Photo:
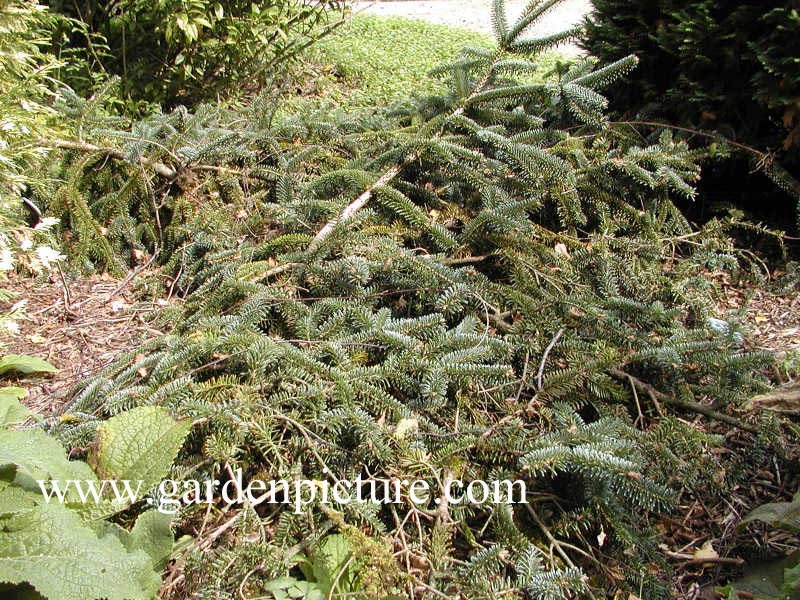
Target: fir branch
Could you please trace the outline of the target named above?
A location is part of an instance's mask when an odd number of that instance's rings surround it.
[[[195,164],[181,164],[175,156],[176,162],[181,165],[177,168],[172,167],[165,163],[139,156],[138,160],[141,165],[151,169],[169,181],[174,181],[180,173],[190,167],[194,170],[204,170],[240,176],[242,172],[238,169],[227,168],[219,165]],[[90,153],[99,153],[118,160],[127,161],[125,152],[117,148],[92,144],[87,142],[56,139],[41,139],[36,142],[41,146]]]
[[[405,160],[399,165],[393,167],[387,171],[365,190],[354,200],[343,209],[337,216],[326,223],[315,236],[307,248],[308,253],[313,253],[319,248],[335,229],[337,225],[349,219],[358,211],[365,206],[367,202],[371,199],[375,189],[388,184],[407,166],[413,162],[418,158],[418,154],[415,152],[407,156]]]
[[[85,142],[54,139],[44,139],[37,142],[43,146],[89,153],[99,153],[120,160],[126,160],[124,152],[116,148],[99,146]],[[140,156],[139,160],[143,166],[150,168],[163,177],[171,181],[177,178],[179,171],[161,162],[148,159]]]
[[[732,416],[719,412],[708,406],[695,402],[679,399],[664,393],[660,391],[653,386],[619,369],[613,368],[608,371],[615,378],[622,381],[629,382],[633,385],[640,391],[647,393],[650,397],[666,404],[698,413],[706,416],[712,419],[732,425],[737,428],[753,433],[759,433],[759,428],[744,422]]]

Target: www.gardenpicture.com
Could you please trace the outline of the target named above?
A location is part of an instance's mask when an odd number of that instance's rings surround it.
[[[387,479],[363,479],[359,476],[353,480],[336,479],[332,482],[325,480],[252,480],[244,484],[241,468],[230,471],[232,478],[225,480],[162,480],[154,492],[145,498],[147,503],[154,506],[162,513],[174,514],[183,506],[213,502],[218,497],[228,504],[248,504],[255,506],[266,502],[291,505],[297,515],[314,502],[343,505],[348,503],[401,504],[409,502],[415,505],[443,504],[525,503],[527,489],[523,480],[474,481],[466,482],[451,478],[438,485],[440,494],[432,498],[433,487],[427,480]],[[110,501],[120,503],[132,503],[142,499],[147,490],[143,490],[144,481],[110,480],[65,480],[37,481],[46,502],[66,502],[74,494],[82,503]]]

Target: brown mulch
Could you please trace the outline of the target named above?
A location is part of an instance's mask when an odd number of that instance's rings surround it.
[[[757,524],[742,527],[738,524],[751,510],[764,503],[790,501],[800,482],[800,448],[793,433],[786,432],[785,443],[778,454],[765,453],[753,434],[711,422],[705,424],[713,432],[725,437],[724,445],[714,450],[720,455],[720,471],[714,475],[726,489],[726,495],[698,490],[693,493],[684,493],[676,509],[664,517],[660,526],[663,541],[661,549],[674,569],[674,597],[687,600],[717,600],[723,598],[715,589],[724,582],[737,579],[747,568],[776,556],[786,555],[800,547],[798,535]],[[800,292],[797,288],[781,292],[757,290],[723,281],[723,293],[717,306],[720,318],[743,309],[745,346],[747,350],[772,352],[779,358],[791,352],[800,352]],[[776,385],[795,386],[800,380],[800,374],[794,371],[769,373]],[[729,469],[735,471],[746,468],[750,475],[735,485],[726,484]],[[799,406],[791,414],[800,412]]]
[[[749,328],[747,339],[752,348],[774,352],[784,352],[792,350],[800,350],[800,291],[794,290],[782,293],[775,293],[763,290],[756,290],[747,302],[747,296],[753,291],[737,286],[727,286],[724,291],[724,297],[719,305],[721,312],[736,310],[747,303],[746,322]]]
[[[726,582],[738,579],[749,567],[790,554],[800,547],[800,539],[796,534],[757,523],[741,526],[742,519],[756,507],[771,502],[790,502],[799,484],[797,445],[788,443],[779,455],[764,453],[752,434],[715,426],[711,430],[725,437],[724,445],[713,450],[720,455],[719,472],[714,475],[726,492],[699,489],[682,493],[678,506],[669,514],[663,515],[659,528],[662,540],[660,547],[673,569],[674,597],[683,600],[722,600],[715,589]],[[728,470],[739,471],[745,467],[749,476],[743,479],[734,474],[735,484],[728,482]]]
[[[57,374],[42,377],[27,378],[19,384],[29,391],[24,403],[34,412],[44,415],[56,413],[68,398],[71,387],[82,379],[99,371],[120,355],[134,349],[146,341],[164,334],[149,323],[149,318],[167,302],[162,300],[148,304],[136,303],[132,289],[135,283],[128,278],[120,280],[105,274],[71,280],[56,273],[48,279],[32,279],[13,275],[2,285],[16,294],[8,305],[0,305],[0,311],[7,309],[15,302],[26,299],[25,318],[18,322],[20,333],[0,340],[5,344],[3,354],[27,354],[43,358],[61,370]]]

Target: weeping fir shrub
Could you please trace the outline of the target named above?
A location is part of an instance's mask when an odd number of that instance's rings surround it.
[[[123,130],[104,119],[101,99],[66,98],[63,108],[74,135],[57,143],[65,153],[46,204],[69,222],[79,261],[125,265],[139,253],[159,253],[164,292],[186,300],[159,317],[173,329],[78,385],[62,416],[47,423],[67,444],[84,445],[101,420],[137,405],[161,405],[195,423],[178,471],[203,480],[240,468],[249,479],[426,479],[432,492],[425,505],[315,504],[297,513],[280,503],[215,510],[187,506],[180,516],[188,531],[197,520],[214,519],[220,527],[185,556],[183,595],[201,598],[235,598],[313,589],[362,597],[562,598],[615,596],[668,597],[669,568],[657,544],[656,517],[673,506],[683,489],[724,492],[728,484],[713,477],[725,455],[711,452],[722,440],[711,432],[713,420],[757,432],[758,425],[733,415],[740,401],[765,386],[757,371],[770,357],[745,350],[738,324],[715,309],[715,283],[724,274],[746,276],[753,265],[730,241],[731,222],[714,220],[694,230],[674,204],[694,197],[698,155],[666,132],[650,145],[607,123],[603,88],[637,67],[632,56],[598,68],[589,60],[578,61],[556,79],[530,84],[538,53],[579,35],[578,29],[542,38],[529,37],[526,29],[559,1],[532,1],[512,24],[499,0],[493,10],[496,48],[470,48],[432,73],[448,84],[448,93],[388,111],[363,115],[308,114],[273,122],[274,103],[267,94],[235,115],[208,108],[157,115]],[[437,504],[443,485],[453,479],[526,481],[527,503]],[[337,583],[302,565],[318,564],[333,538],[351,551]],[[696,426],[679,417],[687,413],[703,415]]]

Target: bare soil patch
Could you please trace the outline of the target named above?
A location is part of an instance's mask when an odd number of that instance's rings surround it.
[[[13,275],[5,285],[17,294],[13,301],[26,300],[26,319],[19,321],[20,333],[2,341],[6,344],[3,353],[33,355],[46,360],[61,370],[50,376],[26,379],[20,384],[30,392],[24,402],[34,412],[45,415],[57,413],[66,400],[73,385],[86,377],[98,372],[119,356],[134,349],[147,340],[165,334],[150,324],[150,318],[166,301],[141,304],[135,301],[131,283],[104,275],[73,279],[61,278],[57,272],[48,279],[32,279]],[[9,306],[0,306],[1,311]]]

